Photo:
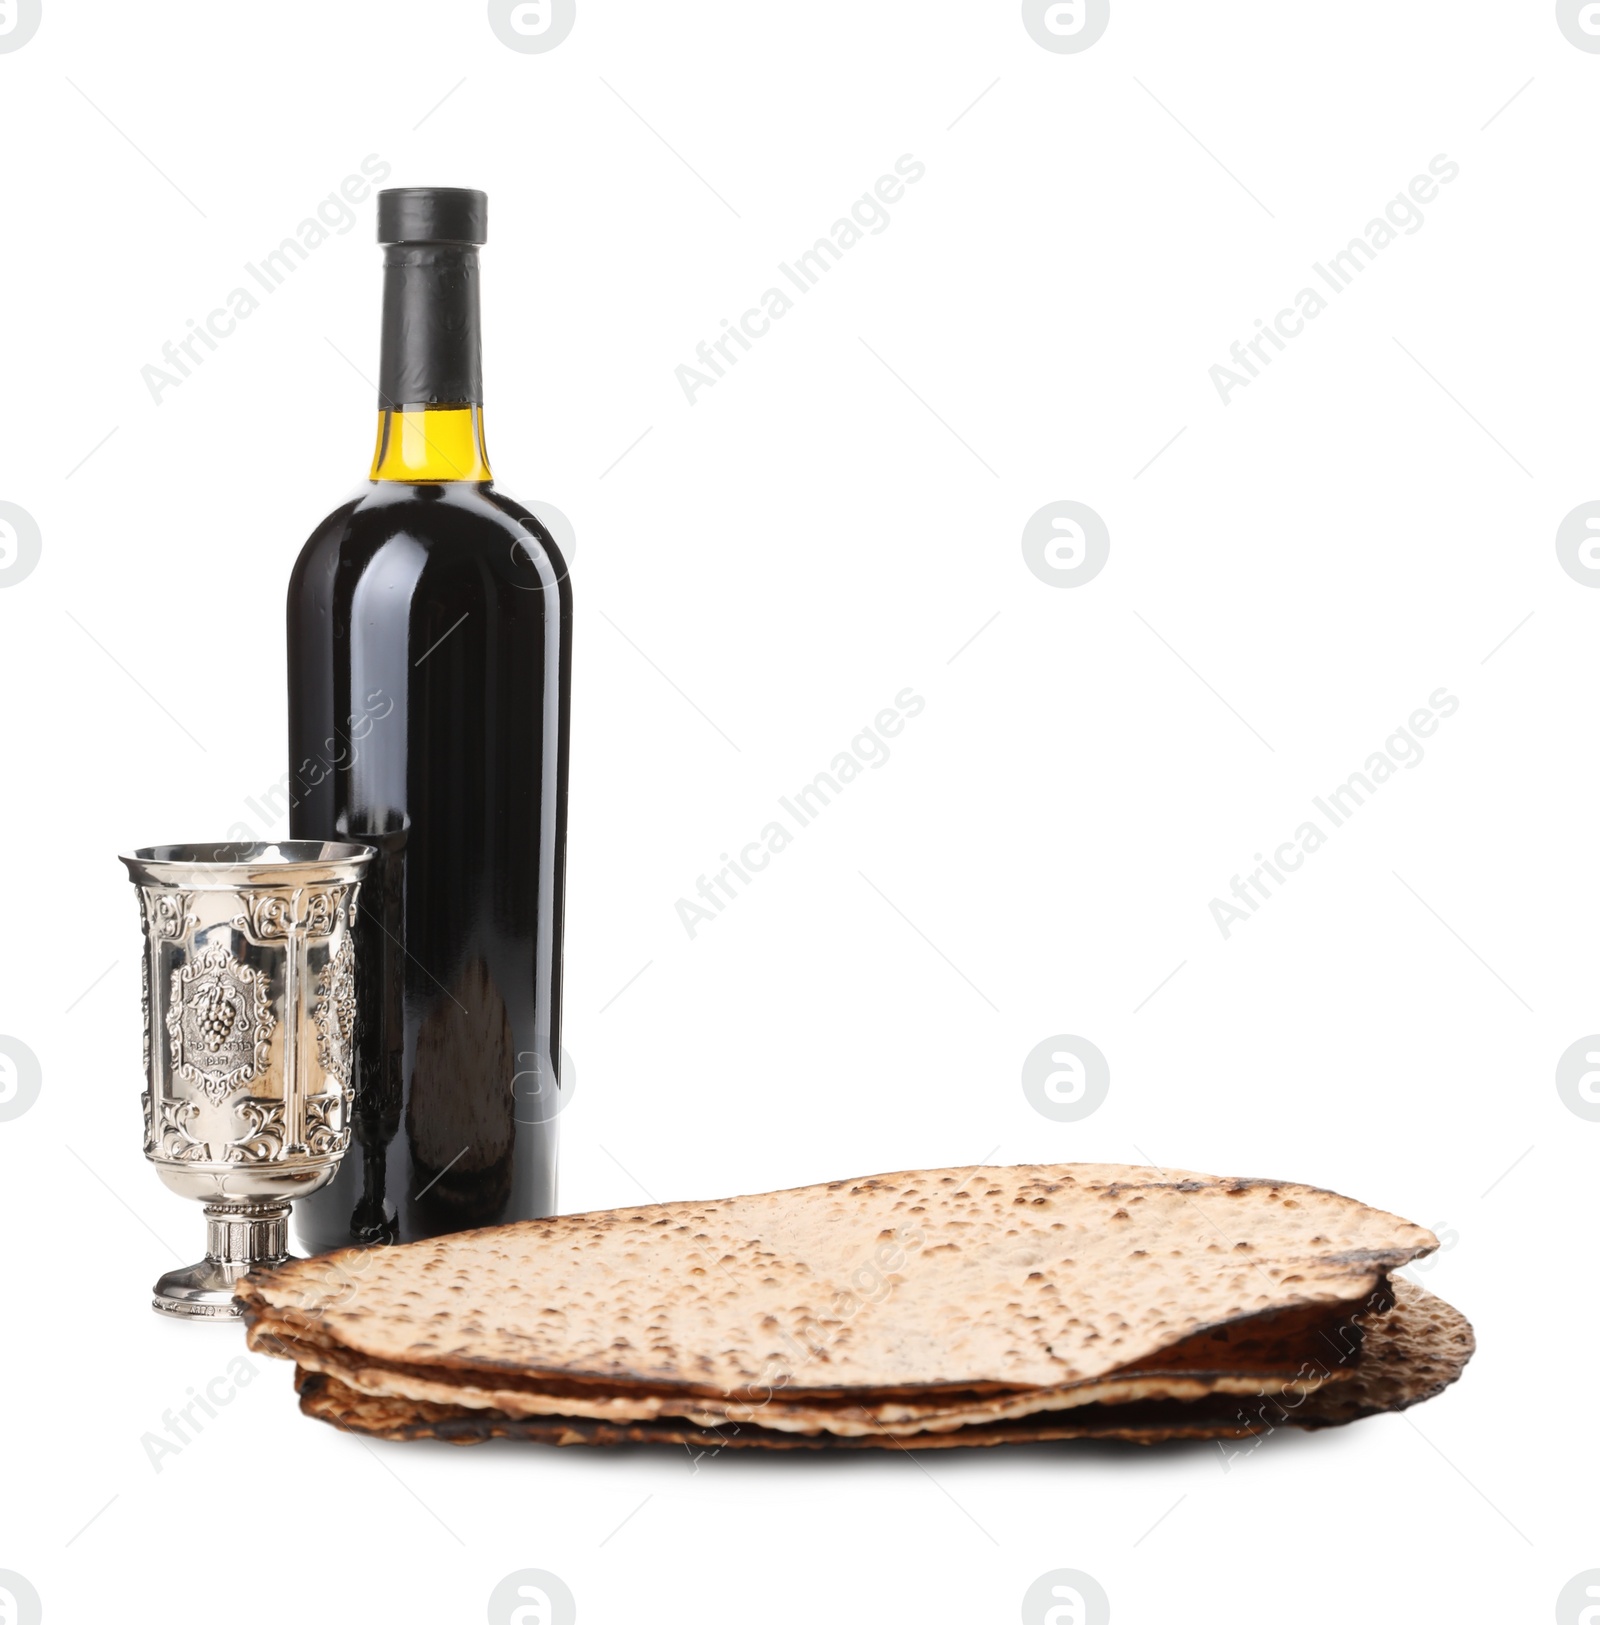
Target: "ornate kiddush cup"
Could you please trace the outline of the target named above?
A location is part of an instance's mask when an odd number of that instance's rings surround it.
[[[169,1189],[205,1204],[209,1242],[203,1262],[164,1275],[155,1286],[153,1308],[183,1317],[234,1317],[233,1284],[251,1268],[286,1258],[289,1202],[331,1181],[350,1138],[356,1008],[356,910],[361,881],[374,853],[355,843],[285,842],[148,847],[121,856],[141,898],[144,938],[145,1153]]]

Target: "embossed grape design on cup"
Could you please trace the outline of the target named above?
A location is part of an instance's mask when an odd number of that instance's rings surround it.
[[[289,841],[150,847],[121,856],[139,893],[144,931],[144,1150],[167,1188],[203,1203],[208,1223],[208,1255],[199,1263],[164,1275],[155,1286],[153,1308],[188,1318],[234,1318],[233,1285],[250,1269],[286,1258],[289,1202],[330,1182],[349,1141],[356,1006],[355,922],[360,885],[374,851],[358,844]]]

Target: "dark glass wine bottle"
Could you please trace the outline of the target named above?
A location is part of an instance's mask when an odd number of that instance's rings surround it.
[[[377,217],[385,264],[378,435],[370,482],[319,525],[298,557],[288,595],[291,834],[368,841],[381,855],[363,890],[352,1140],[335,1182],[295,1206],[299,1238],[312,1251],[358,1242],[399,1241],[552,1213],[555,1201],[572,598],[565,564],[544,525],[493,485],[483,437],[478,249],[487,239],[487,198],[477,191],[429,188],[380,192]]]

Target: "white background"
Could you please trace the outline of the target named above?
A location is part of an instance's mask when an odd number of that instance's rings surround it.
[[[0,1026],[42,1062],[38,1104],[0,1127],[1,1564],[33,1582],[50,1618],[482,1620],[490,1589],[513,1568],[553,1570],[596,1620],[1015,1619],[1027,1585],[1053,1567],[1095,1575],[1117,1620],[1548,1618],[1566,1581],[1600,1562],[1593,1478],[1595,1306],[1594,1192],[1600,1133],[1556,1095],[1556,1059],[1599,1024],[1593,818],[1599,597],[1562,572],[1553,541],[1563,515],[1597,496],[1594,176],[1600,61],[1563,38],[1549,5],[1118,1],[1106,35],[1081,55],[1042,50],[1010,4],[581,4],[572,36],[548,55],[508,50],[476,4],[161,8],[48,1],[38,36],[1,60],[0,494],[39,522],[40,566],[0,592]],[[1482,1349],[1459,1386],[1424,1409],[1321,1435],[1281,1435],[1227,1472],[1213,1447],[1145,1452],[1063,1448],[832,1460],[364,1444],[297,1415],[287,1367],[255,1357],[256,1379],[157,1473],[141,1440],[240,1353],[239,1331],[164,1323],[146,1308],[153,1277],[200,1252],[203,1223],[141,1164],[136,901],[114,854],[134,844],[282,831],[249,808],[284,772],[283,589],[305,534],[366,473],[375,395],[379,268],[370,202],[158,407],[139,376],[372,153],[403,183],[484,187],[489,448],[506,489],[562,508],[579,536],[566,1012],[579,1093],[563,1120],[562,1209],[729,1194],[904,1167],[1107,1159],[1296,1178],[1356,1195],[1456,1238],[1424,1280],[1472,1317]],[[692,941],[674,908],[908,685],[927,701],[892,749]],[[688,404],[673,374],[908,152],[927,174],[725,379]],[[1441,153],[1461,175],[1261,377],[1224,406],[1207,375]],[[1208,909],[1443,686],[1460,702],[1426,747],[1226,941]],[[1047,1121],[1022,1095],[1022,1058],[1057,1033],[1087,1035],[1110,1059],[1110,1098],[1083,1122]],[[1023,562],[1023,523],[1062,498],[1092,505],[1112,534],[1108,567],[1075,591],[1042,584]]]

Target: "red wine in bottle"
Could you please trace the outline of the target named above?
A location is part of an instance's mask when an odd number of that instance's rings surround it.
[[[298,1236],[313,1251],[359,1242],[401,1241],[552,1213],[555,1197],[572,596],[565,563],[540,520],[494,487],[483,437],[478,249],[487,239],[487,198],[479,191],[417,187],[380,192],[377,211],[385,274],[377,447],[368,484],[317,527],[297,560],[288,595],[291,833],[298,838],[365,840],[380,854],[362,894],[353,1137],[335,1182],[296,1205]]]

